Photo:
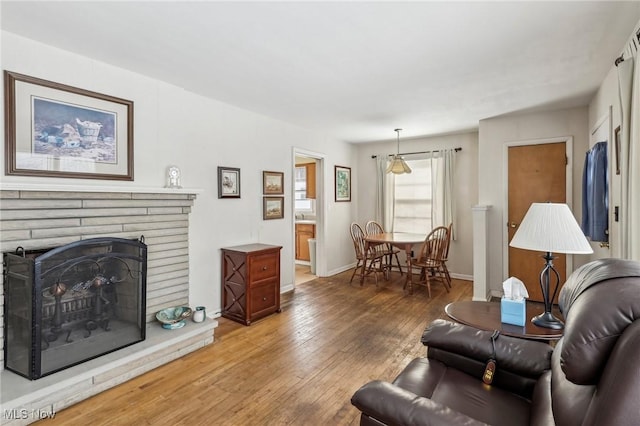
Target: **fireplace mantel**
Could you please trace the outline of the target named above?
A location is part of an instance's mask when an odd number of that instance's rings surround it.
[[[27,183],[0,183],[0,190],[11,191],[32,191],[55,192],[99,192],[128,193],[146,193],[169,194],[200,194],[204,190],[197,188],[179,188],[181,189],[158,187],[136,187],[121,185],[86,185]]]

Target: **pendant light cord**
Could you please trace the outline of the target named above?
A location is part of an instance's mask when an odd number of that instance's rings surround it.
[[[396,156],[397,158],[400,154],[399,149],[399,137],[400,131],[403,129],[398,128],[393,130],[397,133],[397,152]]]

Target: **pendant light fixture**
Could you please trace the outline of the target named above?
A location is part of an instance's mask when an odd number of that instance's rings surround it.
[[[403,130],[398,128],[393,130],[397,133],[397,154],[394,155],[392,160],[385,173],[392,173],[396,174],[411,173],[411,169],[406,163],[404,159],[400,156],[399,143],[400,131]]]

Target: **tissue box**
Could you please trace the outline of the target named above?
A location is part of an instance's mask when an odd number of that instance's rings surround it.
[[[501,322],[504,323],[516,325],[521,326],[525,326],[526,306],[526,299],[517,300],[509,299],[502,297],[501,302]]]

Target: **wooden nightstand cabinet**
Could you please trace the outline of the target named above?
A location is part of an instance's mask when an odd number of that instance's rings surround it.
[[[280,251],[282,247],[263,244],[250,244],[233,247],[222,248],[222,316],[249,326],[252,321],[280,311]]]

